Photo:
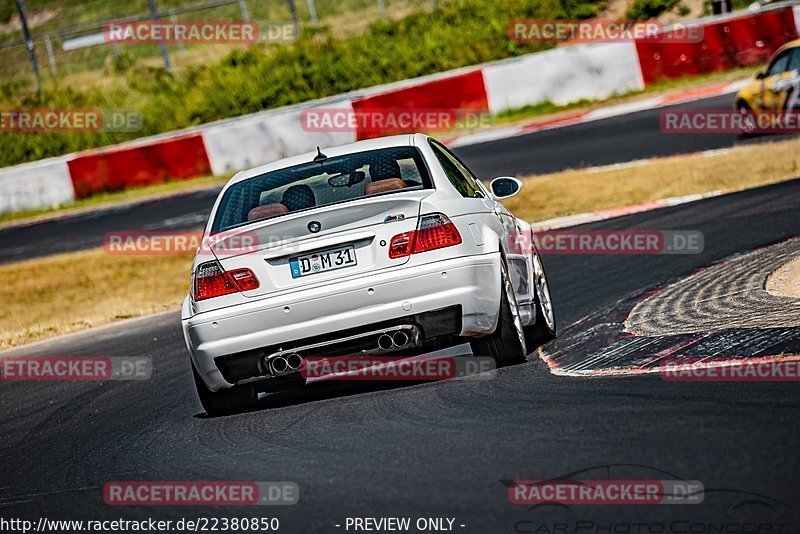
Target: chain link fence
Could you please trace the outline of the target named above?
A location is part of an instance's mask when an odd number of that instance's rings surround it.
[[[109,43],[104,32],[110,22],[133,22],[153,20],[152,7],[163,22],[187,22],[210,21],[251,22],[258,26],[261,46],[273,46],[286,40],[270,38],[270,32],[281,26],[292,25],[298,31],[320,25],[330,26],[336,34],[343,37],[360,33],[376,20],[401,17],[417,10],[434,8],[438,0],[128,0],[113,2],[106,0],[24,0],[39,71],[44,82],[56,78],[93,85],[105,74],[122,71],[135,64],[157,67],[165,66],[165,53],[171,70],[180,70],[195,65],[216,61],[235,48],[249,45],[226,43]],[[33,71],[18,14],[14,1],[7,2],[0,12],[0,83],[25,84],[33,81]]]

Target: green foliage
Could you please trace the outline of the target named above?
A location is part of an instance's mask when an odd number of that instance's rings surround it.
[[[40,97],[34,93],[23,94],[11,87],[0,87],[0,107],[81,108],[89,107],[137,110],[144,116],[144,128],[136,134],[75,132],[57,133],[0,133],[0,167],[117,142],[332,95],[366,87],[529,53],[545,47],[539,43],[517,43],[508,38],[508,26],[513,20],[529,18],[576,18],[587,15],[595,0],[512,0],[453,0],[441,3],[433,12],[416,12],[400,20],[376,22],[363,34],[345,39],[338,39],[332,29],[324,26],[304,33],[296,43],[266,49],[261,45],[254,45],[245,50],[234,50],[218,62],[193,68],[174,75],[162,69],[135,64],[132,58],[118,58],[108,70],[117,73],[113,83],[87,91],[77,91],[64,86],[45,89]]]
[[[0,4],[0,24],[4,24],[9,23],[13,15],[17,14],[17,10],[15,2],[9,0]]]
[[[109,55],[106,59],[104,67],[104,72],[107,74],[121,74],[130,70],[135,64],[136,60],[132,55],[126,52],[120,52],[122,53]]]
[[[634,4],[626,11],[626,18],[630,20],[646,20],[654,18],[671,9],[681,0],[634,0]]]

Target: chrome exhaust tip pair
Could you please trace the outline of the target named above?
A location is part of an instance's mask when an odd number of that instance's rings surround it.
[[[273,374],[279,374],[300,369],[303,359],[298,353],[292,353],[286,356],[276,356],[269,360],[267,366]]]
[[[408,345],[410,341],[408,334],[401,330],[399,330],[391,334],[387,333],[381,334],[378,339],[378,347],[383,350],[390,350],[394,348],[402,348]]]

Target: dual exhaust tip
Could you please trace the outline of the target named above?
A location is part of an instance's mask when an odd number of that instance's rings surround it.
[[[281,355],[273,357],[266,362],[266,366],[273,375],[282,374],[291,371],[295,371],[299,370],[303,363],[303,359],[298,353],[291,353],[285,356]],[[384,333],[379,336],[378,341],[378,347],[382,350],[386,351],[398,348],[403,348],[409,345],[411,338],[405,331],[399,330],[392,333]]]
[[[286,356],[277,356],[268,361],[268,368],[275,374],[283,373],[289,371],[295,371],[301,368],[303,360],[299,354],[293,353]]]
[[[407,346],[411,340],[407,333],[403,331],[397,331],[391,334],[385,333],[380,335],[378,339],[378,346],[380,349],[388,351],[394,348],[402,348]]]

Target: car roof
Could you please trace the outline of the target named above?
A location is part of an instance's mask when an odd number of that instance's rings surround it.
[[[423,133],[390,136],[364,140],[337,146],[324,148],[323,152],[326,156],[331,157],[378,149],[402,146],[417,146],[418,143],[427,138]],[[261,165],[238,173],[229,180],[225,187],[226,189],[233,184],[270,172],[293,166],[311,162],[317,154],[316,150]]]
[[[781,46],[775,53],[773,57],[786,50],[800,46],[800,39],[797,39],[790,41]]]

